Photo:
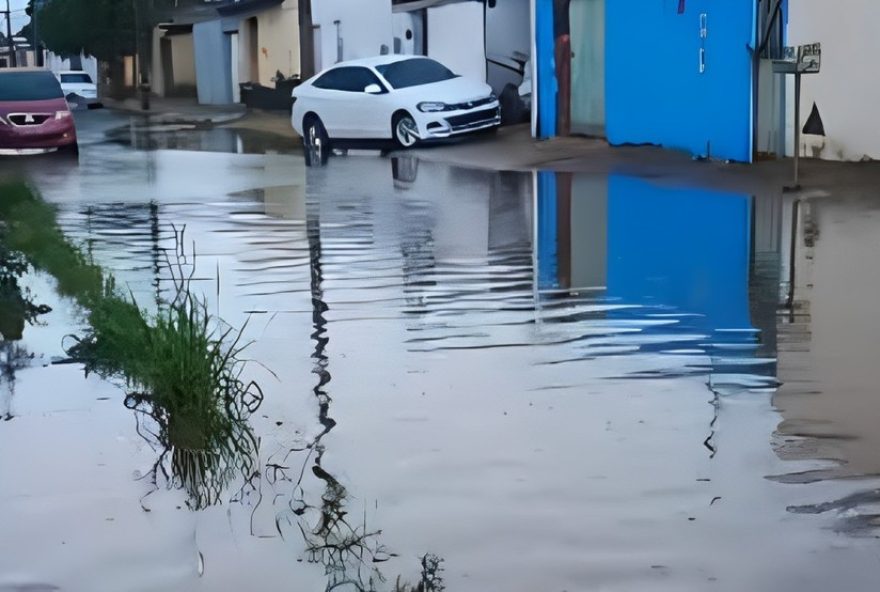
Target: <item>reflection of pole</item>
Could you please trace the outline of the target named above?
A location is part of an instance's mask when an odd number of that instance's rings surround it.
[[[789,263],[789,286],[787,302],[790,318],[790,322],[794,323],[794,298],[795,300],[796,262],[797,236],[799,212],[800,200],[797,199],[793,201],[792,212]]]
[[[801,79],[801,72],[795,73],[795,135],[794,158],[794,189],[799,188],[799,169],[800,147],[800,137],[801,133],[800,118]]]

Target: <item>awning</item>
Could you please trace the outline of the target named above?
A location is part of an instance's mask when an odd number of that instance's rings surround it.
[[[398,13],[408,12],[418,10],[449,4],[473,1],[482,2],[482,0],[409,0],[393,4],[391,12]]]
[[[217,12],[222,16],[231,16],[259,12],[282,4],[285,0],[241,0],[241,1],[217,7]]]
[[[158,24],[158,29],[165,31],[165,36],[181,35],[193,33],[193,24],[191,23],[187,24],[171,23]]]

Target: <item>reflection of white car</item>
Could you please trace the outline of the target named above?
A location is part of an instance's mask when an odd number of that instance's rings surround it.
[[[423,140],[444,138],[495,127],[500,123],[499,103],[488,84],[458,76],[436,61],[423,57],[388,55],[337,64],[295,88],[293,92],[292,126],[303,136],[307,157],[326,157],[331,142],[339,140],[391,139],[400,147],[409,147]]]
[[[57,74],[63,92],[71,104],[94,105],[98,103],[97,86],[92,80],[88,73],[81,71],[64,71]]]

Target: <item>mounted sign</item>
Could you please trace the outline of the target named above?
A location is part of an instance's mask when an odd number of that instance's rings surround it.
[[[821,42],[793,47],[786,47],[784,51],[784,59],[773,61],[773,69],[775,73],[784,74],[793,74],[795,78],[795,120],[794,131],[795,135],[794,144],[794,184],[790,189],[795,190],[799,189],[800,132],[801,134],[800,111],[801,79],[802,74],[819,74],[821,66]]]
[[[784,50],[784,57],[780,60],[774,60],[773,64],[774,72],[785,74],[816,74],[820,72],[821,62],[821,43],[815,43],[793,47],[786,47]]]

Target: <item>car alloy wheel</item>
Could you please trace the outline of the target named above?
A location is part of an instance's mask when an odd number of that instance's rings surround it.
[[[395,138],[397,142],[401,147],[408,148],[414,146],[419,139],[417,124],[413,118],[408,114],[400,117],[395,126]]]
[[[313,117],[310,118],[305,127],[304,139],[306,164],[310,166],[318,166],[322,165],[326,162],[330,150],[328,138],[320,119]]]

